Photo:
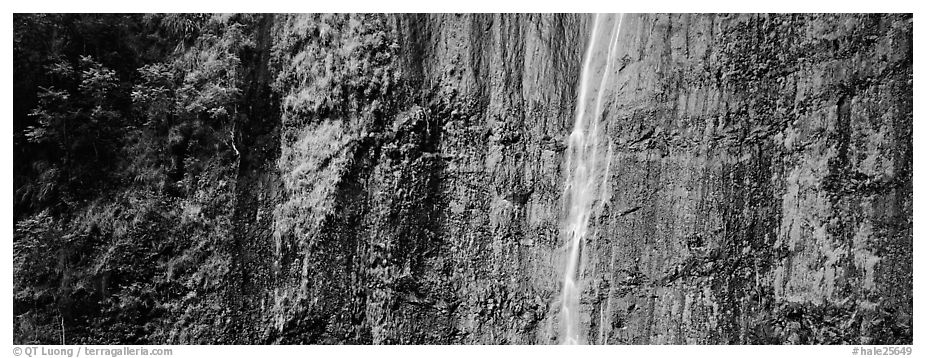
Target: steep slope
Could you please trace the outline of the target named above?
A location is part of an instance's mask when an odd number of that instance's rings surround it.
[[[910,16],[853,15],[630,16],[621,45],[626,64],[611,85],[618,89],[608,110],[607,129],[615,143],[610,211],[599,224],[602,234],[586,266],[588,285],[590,327],[599,332],[588,339],[616,343],[909,343],[912,338],[912,49]]]
[[[911,52],[909,15],[799,15],[629,15],[618,44],[622,62],[606,85],[615,89],[606,102],[604,123],[613,146],[610,197],[593,227],[597,232],[583,256],[584,292],[581,303],[588,343],[770,343],[909,342],[911,335]],[[291,116],[310,123],[284,128],[284,150],[303,155],[281,159],[281,169],[304,190],[291,191],[277,218],[284,264],[290,266],[276,315],[283,342],[466,343],[552,343],[558,334],[557,301],[565,248],[562,230],[563,151],[574,108],[578,71],[590,28],[588,15],[403,15],[375,17],[382,35],[369,34],[369,17],[330,19],[326,26],[295,16],[281,32],[291,41],[310,43],[283,56],[298,73],[299,61],[326,62],[327,69],[295,80],[289,98],[310,98],[305,112]]]
[[[123,99],[129,139],[114,151],[132,159],[111,163],[122,170],[81,201],[64,201],[49,209],[40,201],[19,203],[14,234],[14,342],[38,343],[443,344],[553,344],[562,341],[561,297],[567,255],[566,152],[575,117],[577,90],[594,17],[586,14],[270,14],[261,15],[179,15],[127,21],[120,31],[143,31],[160,20],[174,35],[143,35],[169,44],[154,59],[138,60],[138,75],[119,72],[125,88],[152,94],[146,101]],[[912,336],[912,16],[900,14],[842,15],[684,15],[626,14],[614,47],[617,59],[596,90],[603,91],[599,124],[610,151],[601,151],[607,181],[579,254],[578,327],[582,342],[617,344],[738,344],[819,343],[910,344]],[[39,174],[17,171],[17,192],[43,192]],[[53,21],[39,17],[30,20],[54,30]]]

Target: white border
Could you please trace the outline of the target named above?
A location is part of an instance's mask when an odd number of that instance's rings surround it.
[[[833,1],[781,0],[757,4],[746,1],[599,1],[573,0],[556,2],[484,0],[469,0],[457,2],[441,2],[437,0],[329,1],[321,0],[285,1],[254,1],[238,3],[215,0],[202,1],[166,0],[136,2],[111,0],[107,1],[58,0],[7,3],[10,9],[5,18],[4,30],[8,43],[5,49],[6,113],[12,113],[12,12],[616,12],[889,12],[914,12],[914,22],[921,16],[922,5],[909,1]],[[483,357],[523,356],[538,357],[634,357],[667,356],[690,357],[783,357],[802,356],[829,357],[864,357],[851,355],[852,346],[648,346],[586,346],[578,347],[556,346],[319,346],[156,346],[173,348],[175,357],[219,356],[224,357],[321,357],[338,356],[471,358],[474,354]],[[3,305],[8,313],[12,313],[12,205],[3,208],[6,221],[2,249],[5,257],[3,295],[8,298]],[[923,92],[923,81],[914,82],[914,173],[923,173],[922,159],[926,136],[915,118],[922,118],[924,107],[915,105]],[[2,154],[5,167],[9,172],[4,176],[6,203],[12,203],[12,134],[12,119],[4,122],[7,135],[1,137],[7,150]],[[923,292],[923,285],[915,280],[914,287],[914,335],[914,343],[923,342],[924,318],[917,307]],[[914,277],[922,277],[923,258],[916,254],[917,239],[923,237],[923,225],[917,225],[914,218]],[[924,32],[914,24],[914,52],[922,55]],[[0,338],[8,344],[12,343],[12,318],[8,317]],[[921,197],[924,177],[914,176],[914,198]],[[923,73],[922,61],[914,57],[914,72]],[[914,201],[914,213],[922,213],[925,209],[921,201]],[[914,356],[922,356],[926,353],[914,344]],[[7,345],[8,353],[15,347]],[[4,354],[0,347],[0,356],[13,356]]]
[[[870,1],[850,0],[840,1],[780,0],[759,2],[744,0],[710,0],[706,1],[658,0],[637,1],[599,0],[472,0],[450,1],[428,0],[278,0],[243,1],[206,0],[202,1],[176,0],[141,1],[107,0],[80,1],[76,0],[39,0],[35,1],[14,1],[9,4],[12,12],[297,12],[506,12],[613,12],[636,13],[668,12],[687,13],[712,12],[911,12],[920,6],[914,6],[915,1]]]

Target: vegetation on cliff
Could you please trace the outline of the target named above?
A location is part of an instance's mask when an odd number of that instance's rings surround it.
[[[562,278],[564,154],[575,108],[577,83],[591,18],[581,14],[378,14],[216,15],[18,14],[14,16],[14,343],[556,343]],[[608,343],[815,343],[910,344],[912,333],[912,17],[904,14],[633,14],[622,24],[601,110],[611,167],[583,255],[578,315],[582,341]]]
[[[182,335],[196,336],[212,329],[182,325],[191,316],[200,325],[209,314],[219,323],[223,314],[221,305],[209,295],[221,288],[229,260],[219,248],[231,239],[231,218],[239,157],[236,147],[236,121],[246,104],[241,101],[245,78],[242,57],[253,51],[257,16],[167,15],[19,14],[14,17],[15,82],[14,183],[14,330],[16,343],[142,343],[171,341]]]

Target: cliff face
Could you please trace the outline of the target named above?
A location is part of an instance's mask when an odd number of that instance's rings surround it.
[[[603,119],[612,146],[608,193],[582,256],[582,325],[588,343],[909,343],[912,338],[912,19],[903,15],[626,15],[618,42],[620,65],[610,77]],[[562,232],[565,140],[572,126],[578,76],[593,17],[582,15],[393,15],[349,17],[288,16],[277,20],[276,60],[283,65],[277,83],[283,94],[282,156],[277,164],[285,185],[274,215],[276,280],[266,288],[268,340],[283,343],[555,343],[559,338],[558,305],[566,243]]]
[[[24,288],[14,300],[17,342],[57,342],[58,323],[35,318],[56,308],[69,343],[133,339],[143,343],[442,344],[454,343],[545,344],[561,342],[560,304],[568,239],[564,224],[567,139],[573,127],[582,63],[594,22],[594,15],[485,14],[327,15],[222,16],[211,37],[183,38],[182,51],[201,72],[236,83],[233,120],[211,125],[201,143],[162,161],[181,164],[175,190],[130,188],[92,201],[70,216],[82,226],[43,214],[16,229],[19,238],[53,223],[91,249],[61,259],[65,267],[59,282],[67,299]],[[912,15],[673,15],[626,14],[616,44],[618,62],[605,81],[600,124],[610,149],[602,152],[608,179],[581,252],[579,326],[585,343],[630,344],[912,344]],[[218,71],[205,65],[218,58],[238,71]],[[53,338],[30,333],[54,326]],[[145,261],[144,270],[121,270]]]
[[[550,342],[551,301],[558,291],[558,224],[563,134],[570,125],[588,18],[584,16],[541,16],[421,15],[409,16],[367,17],[356,23],[332,16],[308,22],[298,17],[287,18],[280,31],[310,44],[284,50],[282,79],[287,80],[291,69],[296,83],[315,82],[314,86],[291,88],[284,101],[283,155],[279,164],[287,183],[284,202],[276,213],[278,243],[283,261],[272,320],[282,342],[464,343],[475,342],[523,343]],[[317,63],[319,59],[356,66],[359,73],[340,73],[340,67],[307,70],[304,62]],[[297,112],[303,107],[325,115],[306,118]],[[372,56],[359,55],[350,48],[371,48]],[[328,103],[332,86],[342,102]],[[368,28],[378,24],[376,36],[363,34]]]
[[[621,43],[626,65],[611,85],[619,89],[609,105],[608,132],[615,144],[609,214],[598,223],[600,232],[586,268],[589,326],[600,331],[597,340],[615,343],[779,343],[910,342],[912,319],[912,143],[912,54],[909,16],[692,16],[630,16]],[[618,217],[622,209],[638,207],[638,211]]]

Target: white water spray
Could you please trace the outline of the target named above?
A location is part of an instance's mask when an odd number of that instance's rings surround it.
[[[580,267],[582,251],[596,199],[599,205],[604,202],[601,197],[607,191],[603,189],[610,165],[610,152],[600,159],[599,148],[609,142],[599,132],[604,94],[616,55],[616,47],[623,15],[606,15],[596,14],[589,45],[585,55],[580,81],[574,128],[569,138],[567,156],[568,169],[565,191],[565,197],[568,202],[567,231],[569,240],[568,255],[564,273],[561,313],[561,324],[564,328],[562,344],[582,344],[579,326]],[[604,50],[595,47],[602,40],[607,40],[607,46]],[[600,170],[599,161],[605,161],[605,173]],[[598,61],[603,55],[605,59],[603,65]],[[595,93],[590,99],[589,93]]]

